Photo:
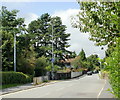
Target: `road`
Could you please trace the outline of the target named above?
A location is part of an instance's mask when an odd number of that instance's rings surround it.
[[[2,96],[2,98],[99,98],[100,95],[103,88],[105,84],[105,80],[103,80],[99,79],[99,78],[98,74],[94,74],[94,75],[87,76],[86,74],[86,76],[74,79],[73,79],[62,81],[52,84],[41,87],[33,88],[34,89],[25,90],[14,93],[7,94]]]

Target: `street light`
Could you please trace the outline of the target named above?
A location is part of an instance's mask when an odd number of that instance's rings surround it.
[[[14,70],[16,73],[16,34],[14,32]]]
[[[54,52],[53,43],[53,23],[51,23],[52,27],[52,79],[54,79],[54,57],[53,50]]]

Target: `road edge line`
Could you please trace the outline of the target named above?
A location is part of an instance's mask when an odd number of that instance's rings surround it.
[[[22,91],[27,90],[33,89],[34,88],[41,87],[52,84],[57,83],[59,81],[56,82],[47,84],[45,83],[41,85],[36,86],[38,85],[27,88],[18,90],[12,91],[5,93],[0,94],[0,96],[2,96],[13,93]]]
[[[105,79],[105,82],[103,88],[102,88],[97,96],[97,100],[98,100],[98,99],[102,92],[105,87],[107,81]]]

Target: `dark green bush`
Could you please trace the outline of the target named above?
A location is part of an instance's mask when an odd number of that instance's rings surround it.
[[[48,65],[47,57],[46,59],[43,55],[42,57],[40,57],[36,60],[35,67],[34,72],[35,70],[35,77],[47,75],[46,74],[47,71],[46,68]]]
[[[17,71],[19,72],[23,72],[25,74],[33,75],[34,73],[34,69],[35,67],[34,62],[35,64],[34,58],[30,58],[26,59],[28,58],[19,57],[19,59],[17,61]]]
[[[28,75],[21,73],[23,72],[0,72],[0,75],[2,73],[2,84],[4,85],[5,84],[9,84],[22,83],[27,83],[31,81],[30,77]]]
[[[35,71],[35,75],[33,76],[37,77],[42,76],[42,72],[41,68],[37,67],[36,67],[34,71]]]

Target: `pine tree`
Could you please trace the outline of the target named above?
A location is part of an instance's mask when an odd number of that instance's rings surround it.
[[[35,52],[36,51],[38,55],[37,57],[45,56],[46,57],[49,59],[51,59],[52,55],[52,41],[53,43],[54,53],[53,51],[56,61],[58,61],[60,59],[64,59],[64,57],[65,53],[69,53],[70,52],[65,49],[70,46],[68,43],[69,38],[70,34],[66,33],[65,34],[66,28],[66,26],[61,24],[63,23],[62,22],[60,17],[53,17],[52,19],[48,13],[46,13],[42,15],[38,19],[33,21],[29,24],[28,29],[29,34],[30,34],[35,38],[31,39],[34,41]],[[52,38],[52,30],[53,32],[53,41]],[[53,31],[52,29],[53,26]],[[36,44],[37,42],[37,46]]]
[[[86,56],[84,51],[83,48],[79,54],[81,61],[85,61],[86,60]]]
[[[8,11],[6,7],[2,6],[0,20],[1,18],[1,32],[0,34],[2,34],[2,46],[1,44],[2,52],[2,70],[13,70],[13,53],[14,55],[13,51],[14,35],[14,34],[18,34],[18,33],[20,34],[24,29],[25,24],[24,23],[24,19],[22,18],[17,18],[17,16],[18,10],[16,10]]]

